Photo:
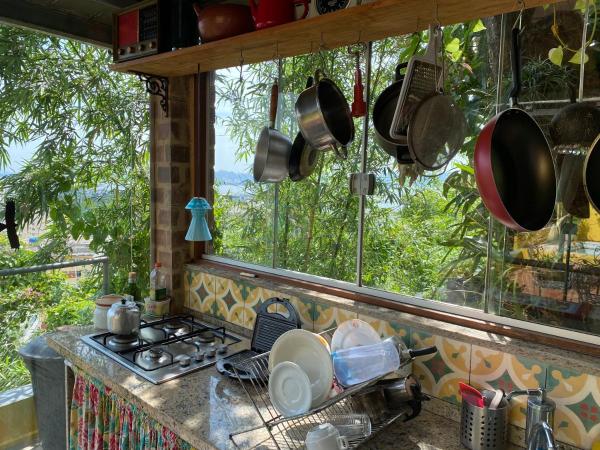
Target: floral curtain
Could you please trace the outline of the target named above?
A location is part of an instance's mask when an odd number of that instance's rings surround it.
[[[163,426],[135,406],[113,393],[109,387],[77,369],[71,409],[69,446],[70,450],[143,450],[149,449],[164,450],[194,450],[188,443],[178,438],[174,432]]]

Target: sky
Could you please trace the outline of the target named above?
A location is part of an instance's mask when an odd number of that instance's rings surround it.
[[[31,158],[35,150],[36,146],[36,142],[32,142],[24,145],[13,145],[9,146],[8,151],[10,159],[9,166],[0,170],[0,172],[13,173],[17,172],[21,166],[23,162]]]

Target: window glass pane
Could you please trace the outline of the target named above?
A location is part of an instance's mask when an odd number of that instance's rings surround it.
[[[283,268],[345,281],[355,281],[358,204],[358,198],[350,193],[348,182],[349,173],[359,172],[360,163],[361,121],[355,120],[356,132],[353,143],[348,149],[348,158],[344,160],[338,158],[332,149],[316,152],[318,162],[312,175],[300,181],[292,181],[288,178],[280,184],[278,218],[277,255],[276,266]],[[294,140],[299,131],[294,106],[299,94],[305,87],[309,76],[313,75],[316,68],[320,69],[342,90],[348,101],[352,103],[353,70],[355,66],[354,58],[350,57],[345,48],[335,51],[323,51],[318,54],[286,59],[284,63],[282,88],[284,92],[279,125],[279,129]]]
[[[523,17],[527,37],[523,41],[523,75],[524,85],[522,103],[548,134],[556,162],[558,189],[554,216],[548,225],[538,232],[527,233],[511,231],[497,225],[493,234],[494,247],[504,258],[496,258],[492,267],[493,284],[490,293],[490,312],[509,317],[598,334],[600,333],[600,214],[589,202],[583,184],[583,166],[590,144],[584,144],[584,127],[575,132],[575,139],[570,141],[566,133],[552,133],[551,122],[561,109],[569,104],[579,88],[580,60],[574,51],[580,48],[584,14],[579,8],[586,2],[563,2],[547,9],[539,8]],[[590,24],[587,29],[590,46],[586,48],[587,61],[584,66],[584,100],[597,107],[600,103],[600,53],[597,48],[598,32],[593,23],[598,21],[595,8],[590,7]],[[586,119],[582,116],[575,120],[575,125],[581,125]],[[596,120],[594,136],[598,133],[600,125]],[[557,26],[557,36],[552,33],[553,24]],[[561,47],[561,51],[553,50],[548,60],[549,51]]]
[[[493,53],[488,51],[488,31],[482,21],[444,27],[444,52],[447,68],[445,75],[447,94],[453,98],[464,112],[468,126],[466,143],[445,168],[433,171],[424,171],[415,164],[401,163],[411,159],[407,146],[384,145],[371,128],[369,151],[369,170],[377,175],[377,194],[368,198],[366,215],[363,278],[364,285],[402,294],[478,308],[482,308],[487,224],[487,215],[480,202],[473,175],[472,162],[475,140],[480,128],[493,110],[494,90],[493,72],[496,65],[492,59]],[[402,81],[395,82],[395,70],[397,65],[408,61],[414,53],[423,54],[427,45],[428,32],[379,41],[374,47],[373,81],[374,101],[380,100],[373,119],[389,125],[396,103]],[[388,96],[394,100],[389,100],[388,114],[384,105]],[[378,124],[378,130],[389,130]],[[400,159],[394,154],[400,150]],[[440,133],[434,127],[432,133]]]
[[[271,266],[273,254],[273,222],[275,185],[270,183],[255,183],[253,179],[252,167],[257,139],[262,128],[268,124],[269,95],[272,81],[277,75],[277,63],[244,66],[240,76],[240,69],[226,69],[217,71],[215,83],[216,97],[214,214],[215,220],[215,232],[213,238],[214,254],[245,262]]]

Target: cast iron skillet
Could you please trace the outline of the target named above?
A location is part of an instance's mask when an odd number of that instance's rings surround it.
[[[513,86],[510,94],[511,108],[499,113],[485,125],[478,138],[475,149],[475,176],[479,192],[486,207],[496,219],[511,229],[522,231],[534,231],[542,228],[551,220],[556,200],[556,173],[550,147],[542,131],[534,119],[526,112],[516,106],[521,87],[519,29],[515,27],[512,31],[512,48],[511,59]]]

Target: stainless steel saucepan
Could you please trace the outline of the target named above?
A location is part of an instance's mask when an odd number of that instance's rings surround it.
[[[295,111],[301,133],[309,144],[314,148],[323,151],[333,147],[338,157],[347,159],[347,146],[354,140],[355,129],[348,103],[343,93],[333,81],[325,77],[321,70],[317,70],[315,74],[315,83],[300,94],[295,104]]]
[[[263,128],[261,132],[257,143],[253,168],[253,174],[255,182],[278,182],[284,180],[288,175],[289,160],[292,146],[291,140],[274,128],[277,110],[278,96],[279,90],[277,82],[272,85],[269,114],[269,126]]]

